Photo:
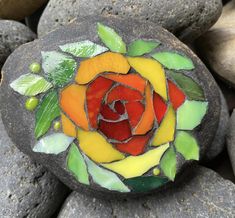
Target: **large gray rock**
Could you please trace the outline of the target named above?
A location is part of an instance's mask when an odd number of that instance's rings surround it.
[[[148,20],[161,25],[165,28],[177,35],[181,39],[187,41],[191,41],[210,28],[216,21],[221,14],[222,6],[221,0],[198,0],[194,1],[188,0],[150,0],[146,1],[140,0],[117,0],[113,1],[107,0],[99,0],[101,1],[93,0],[91,1],[83,0],[76,1],[72,0],[50,0],[40,20],[38,28],[38,33],[40,37],[60,26],[68,23],[75,18],[78,17],[78,19],[83,16],[90,15],[94,16],[101,15],[108,17],[123,17],[127,19],[132,18],[138,18],[143,21]]]
[[[56,179],[57,178],[41,166],[33,162],[15,147],[7,134],[2,123],[2,119],[0,117],[0,172],[1,176],[0,183],[0,217],[5,218],[19,217],[20,218],[26,217],[35,218],[43,218],[50,217],[58,208],[65,198],[68,191],[64,185]]]
[[[103,217],[112,218],[130,218],[134,217],[167,218],[179,217],[183,218],[194,217],[233,218],[235,209],[235,186],[232,182],[225,180],[216,173],[204,167],[200,166],[193,168],[187,180],[174,189],[158,193],[156,195],[139,199],[126,200],[120,201],[106,201],[95,198],[85,196],[81,194],[74,192],[68,197],[63,206],[58,218],[66,218],[64,217],[75,218],[79,217],[88,218],[99,218]]]
[[[26,43],[35,39],[36,36],[29,28],[22,24],[18,22],[9,20],[0,20],[0,67],[4,63],[6,59],[16,48],[22,44]]]

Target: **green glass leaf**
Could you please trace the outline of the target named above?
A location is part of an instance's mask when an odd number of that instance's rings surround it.
[[[176,138],[174,143],[177,151],[183,155],[186,160],[199,160],[199,147],[196,140],[193,136],[188,133],[184,131],[178,131],[176,137]]]
[[[196,101],[192,101],[186,100],[183,105],[180,106],[177,111],[177,129],[184,130],[191,130],[193,129],[200,124],[203,118],[207,111],[208,106],[208,102]]]
[[[76,69],[76,61],[71,57],[67,55],[54,51],[50,51],[48,52],[42,52],[42,67],[47,77],[53,84],[57,86],[62,87],[68,83],[70,81],[74,74]]]
[[[37,142],[33,148],[33,151],[36,152],[50,154],[58,154],[66,150],[72,142],[75,139],[72,137],[70,137],[62,133],[56,133],[42,138]]]
[[[123,183],[118,177],[117,175],[112,172],[102,168],[96,165],[95,163],[85,156],[84,157],[88,167],[88,171],[92,177],[93,181],[98,184],[102,187],[107,188],[107,189],[122,192],[128,192],[130,191]]]
[[[35,133],[35,137],[38,138],[45,134],[48,130],[50,127],[53,120],[59,116],[60,116],[60,110],[58,100],[58,96],[56,91],[52,91],[46,95],[42,100],[39,105],[38,109],[36,112],[36,118]]]
[[[164,154],[160,162],[160,166],[166,177],[167,176],[170,180],[174,181],[174,180],[176,173],[176,154],[173,148],[174,147],[170,147]]]
[[[111,28],[100,23],[99,24],[98,22],[97,27],[98,34],[103,43],[113,52],[126,53],[126,45],[123,41],[121,37]]]
[[[161,43],[158,42],[142,40],[140,39],[141,40],[137,40],[131,43],[128,47],[128,53],[126,53],[130,56],[140,56],[144,54],[149,53],[154,49]]]
[[[94,43],[88,40],[83,41],[79,42],[64,44],[66,45],[59,46],[62,51],[69,53],[77,57],[82,57],[84,58],[93,57],[104,52],[108,50],[107,48]]]
[[[158,61],[167,68],[169,69],[180,70],[191,70],[195,68],[193,63],[192,60],[187,57],[181,55],[177,53],[171,52],[159,52],[152,55],[152,57]]]
[[[175,73],[171,71],[170,73],[169,71],[170,76],[174,79],[178,86],[180,87],[190,100],[203,100],[205,99],[203,90],[202,89],[194,80],[180,73]]]
[[[34,96],[41,93],[45,92],[51,88],[52,86],[52,84],[44,79],[44,78],[38,75],[30,74],[24,74],[17,79],[13,81],[10,85],[11,88],[22,95],[29,96]]]
[[[67,164],[68,170],[72,172],[75,176],[77,180],[81,183],[89,185],[89,176],[87,171],[87,167],[84,160],[82,155],[79,150],[76,144],[74,143],[73,142],[69,150],[67,160]]]
[[[143,177],[137,177],[129,179],[125,179],[123,182],[128,186],[135,192],[147,192],[151,190],[155,189],[165,184],[168,180],[169,179],[161,177],[155,176],[145,176],[147,177],[141,176]]]

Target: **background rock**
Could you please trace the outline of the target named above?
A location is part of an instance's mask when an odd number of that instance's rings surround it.
[[[232,182],[225,180],[213,171],[203,167],[198,166],[193,168],[188,176],[186,181],[173,189],[164,192],[160,192],[153,196],[145,197],[140,199],[136,199],[119,201],[106,201],[90,197],[74,192],[67,199],[58,217],[58,218],[62,218],[66,217],[73,218],[81,217],[86,218],[99,218],[103,217],[112,218],[118,218],[147,217],[152,218],[156,217],[160,218],[179,217],[183,218],[194,217],[202,217],[225,218],[234,217],[235,205],[235,186]]]
[[[13,144],[7,135],[3,126],[1,116],[0,118],[0,173],[1,177],[0,182],[0,217],[3,218],[23,217],[42,218],[50,217],[58,208],[66,196],[68,192],[67,188],[50,173],[41,166],[32,162],[28,157],[20,152]]]
[[[49,0],[0,0],[0,18],[16,20],[21,20],[26,16],[30,15],[48,1]]]
[[[222,5],[221,0],[198,0],[194,1],[188,0],[149,0],[145,1],[141,0],[99,0],[101,1],[93,0],[89,1],[85,0],[73,1],[75,0],[50,0],[40,20],[38,28],[38,33],[40,37],[60,26],[68,23],[72,20],[77,17],[79,18],[83,16],[90,15],[96,16],[101,15],[108,17],[112,16],[113,17],[138,18],[143,21],[148,20],[161,25],[178,36],[181,40],[190,41],[197,37],[210,28],[217,20],[221,13]]]

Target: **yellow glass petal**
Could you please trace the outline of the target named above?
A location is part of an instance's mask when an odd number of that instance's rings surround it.
[[[155,136],[154,134],[153,140],[151,145],[153,146],[157,146],[168,142],[173,141],[174,137],[175,127],[176,123],[176,119],[175,112],[172,106],[170,105],[166,114],[160,126],[156,131]]]
[[[68,135],[69,136],[76,137],[76,128],[75,126],[72,122],[67,116],[62,113],[61,112],[61,117],[62,127],[64,134]]]
[[[96,162],[103,163],[105,163],[123,159],[125,156],[121,153],[112,147],[112,145],[106,141],[106,140],[101,134],[97,133],[99,132],[85,131],[79,128],[77,137],[79,142],[79,146],[84,153],[89,157]]]
[[[137,156],[130,156],[122,160],[107,164],[103,164],[101,165],[121,175],[125,178],[131,178],[143,175],[146,172],[153,167],[159,164],[161,158],[163,154],[167,149],[169,147],[169,143],[166,144],[161,146],[157,148],[147,151],[145,154]]]
[[[166,101],[167,99],[167,94],[166,81],[164,69],[160,63],[152,59],[147,58],[135,57],[136,58],[127,57],[128,61],[131,66],[132,67],[142,76],[148,80],[152,85],[156,93],[157,93],[162,96]]]

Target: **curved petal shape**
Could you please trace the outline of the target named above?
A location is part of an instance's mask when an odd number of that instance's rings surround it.
[[[161,97],[161,96],[154,92],[153,95],[153,105],[155,114],[158,124],[160,124],[167,110],[167,105]]]
[[[76,137],[76,127],[68,117],[62,113],[61,114],[61,120],[63,132],[67,135],[72,137]]]

